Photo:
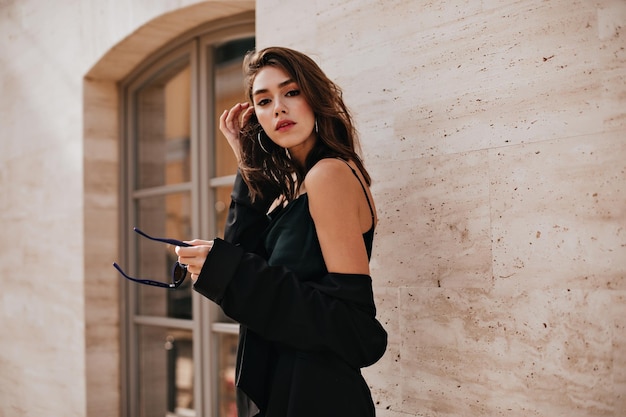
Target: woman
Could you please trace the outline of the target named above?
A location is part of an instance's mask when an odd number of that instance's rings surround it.
[[[220,127],[237,157],[239,168],[233,191],[224,240],[187,242],[193,246],[176,248],[180,263],[187,265],[196,291],[219,304],[227,315],[241,323],[236,378],[239,417],[375,416],[370,390],[361,375],[360,368],[374,364],[386,350],[387,334],[375,317],[369,262],[376,218],[374,203],[369,189],[370,179],[356,151],[357,139],[350,115],[342,99],[340,90],[309,57],[291,49],[274,47],[248,54],[243,62],[249,102],[237,104],[220,116]]]

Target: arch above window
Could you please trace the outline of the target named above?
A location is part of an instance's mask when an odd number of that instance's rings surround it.
[[[164,45],[175,43],[177,38],[182,42],[189,38],[207,31],[208,27],[214,30],[231,26],[234,22],[254,21],[254,11],[255,1],[234,1],[202,1],[197,4],[161,15],[137,29],[131,34],[112,47],[88,72],[84,77],[88,80],[105,80],[118,81],[124,79],[138,65],[143,62],[156,52],[161,51]]]

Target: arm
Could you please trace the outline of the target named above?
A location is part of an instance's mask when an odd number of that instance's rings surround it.
[[[290,271],[282,267],[270,267],[264,259],[221,240],[216,239],[193,289],[220,305],[226,314],[267,339],[304,350],[321,351],[332,351],[356,368],[368,366],[377,361],[386,350],[387,334],[375,317],[375,310],[369,275],[330,273],[318,280],[302,282]]]
[[[363,237],[363,233],[372,227],[372,216],[363,189],[357,179],[344,162],[336,159],[322,159],[307,174],[305,182],[308,195],[310,213],[314,221],[323,256],[328,271],[343,273],[357,273],[369,275],[369,261]]]
[[[225,240],[250,252],[256,252],[259,246],[259,242],[263,232],[270,222],[266,213],[273,200],[270,192],[264,193],[264,198],[259,198],[253,203],[250,198],[249,190],[238,171],[231,195],[231,201],[225,228]],[[192,246],[186,247],[175,247],[179,263],[187,265],[187,269],[191,276],[192,282],[196,282],[208,255],[213,247],[214,241],[195,240],[185,242]]]
[[[332,351],[354,366],[361,367],[374,363],[385,351],[387,334],[376,319],[367,257],[358,216],[358,198],[363,196],[361,187],[342,161],[330,161],[339,163],[315,176],[315,181],[307,182],[308,201],[315,200],[316,208],[339,215],[325,217],[313,212],[325,259],[330,259],[330,273],[318,280],[302,282],[294,273],[282,267],[271,267],[261,258],[218,240],[207,258],[194,289],[222,306],[226,314],[268,339],[301,349]],[[323,184],[324,193],[329,192],[326,175],[331,175],[338,188],[330,191],[329,197],[342,196],[334,201],[332,207],[324,207],[324,196],[318,196]],[[336,223],[335,216],[353,219]],[[333,235],[329,228],[337,227],[341,233]],[[347,230],[352,230],[354,237],[347,233],[347,240],[342,237]],[[368,211],[365,218],[371,223],[371,216]],[[348,174],[343,179],[335,174]],[[338,242],[328,242],[335,237]]]
[[[231,195],[231,201],[225,228],[225,233],[224,240],[233,244],[240,245],[247,251],[254,252],[257,248],[260,237],[269,223],[267,212],[269,208],[277,196],[268,191],[263,193],[264,198],[257,198],[254,203],[250,200],[249,189],[238,171]]]

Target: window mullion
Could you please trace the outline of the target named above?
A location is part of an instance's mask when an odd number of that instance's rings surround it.
[[[194,40],[192,82],[192,130],[194,146],[192,156],[194,179],[194,228],[194,236],[207,239],[209,235],[206,224],[209,211],[208,197],[209,197],[207,182],[209,178],[207,150],[209,141],[207,123],[208,123],[206,75],[208,71],[205,53],[202,47],[202,43],[197,39]],[[198,293],[192,292],[192,298],[194,322],[194,348],[193,355],[196,372],[194,376],[194,396],[196,400],[195,409],[199,416],[213,416],[211,411],[213,400],[209,381],[212,369],[210,365],[212,355],[208,355],[210,342],[209,333],[205,330],[208,326],[209,322],[206,311],[208,301],[203,299]]]

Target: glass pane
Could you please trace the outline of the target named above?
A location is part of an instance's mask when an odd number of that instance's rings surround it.
[[[191,331],[176,329],[166,329],[148,326],[139,326],[139,396],[139,404],[140,416],[145,417],[185,416],[196,415],[193,411],[193,343]]]
[[[190,128],[191,124],[190,113],[191,96],[190,89],[190,69],[187,58],[181,63],[177,63],[166,69],[136,93],[137,132],[136,153],[136,185],[138,189],[174,184],[190,181]]]
[[[214,135],[215,139],[215,176],[218,177],[235,174],[237,169],[236,159],[227,141],[219,130],[219,119],[222,112],[226,109],[230,109],[235,103],[246,101],[243,85],[242,62],[245,53],[254,48],[254,37],[241,40],[233,41],[215,48],[215,75],[213,88],[215,93],[215,108],[214,120],[215,130]]]
[[[214,210],[216,222],[216,235],[223,238],[224,234],[224,230],[227,218],[228,211],[231,201],[232,185],[226,186],[218,187],[214,189],[215,195],[215,205]]]
[[[225,323],[231,323],[236,324],[237,322],[231,318],[226,315],[221,308],[221,307],[218,306],[216,320],[216,322]]]
[[[235,397],[235,367],[238,337],[239,336],[230,334],[219,334],[219,366],[219,380],[218,387],[219,417],[237,417]]]
[[[155,237],[164,237],[185,240],[190,239],[191,231],[191,193],[184,193],[174,193],[162,196],[145,198],[140,199],[137,204],[137,226],[143,231]],[[143,315],[160,316],[187,319],[192,318],[191,293],[191,280],[189,275],[178,289],[172,290],[138,284],[138,314]],[[150,240],[137,235],[136,239],[138,259],[136,275],[141,278],[165,282],[172,282],[172,269],[177,259],[174,250],[174,246]]]

